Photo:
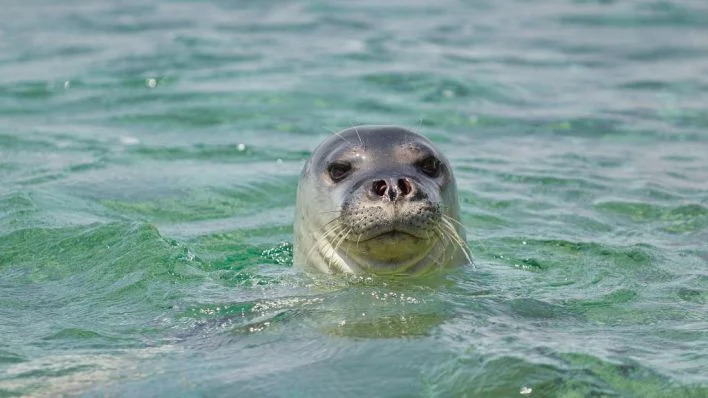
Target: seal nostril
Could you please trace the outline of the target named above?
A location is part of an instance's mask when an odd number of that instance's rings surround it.
[[[372,190],[375,194],[379,196],[383,196],[386,194],[387,190],[387,185],[385,181],[383,180],[378,180],[373,182]]]
[[[406,178],[400,178],[398,181],[398,187],[402,195],[402,196],[406,196],[412,192],[412,187],[410,181]]]

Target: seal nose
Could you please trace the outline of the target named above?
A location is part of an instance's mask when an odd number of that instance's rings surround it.
[[[376,199],[387,198],[392,201],[410,196],[414,190],[411,180],[407,178],[397,178],[399,179],[377,180],[372,183],[371,191],[370,192],[372,197]]]

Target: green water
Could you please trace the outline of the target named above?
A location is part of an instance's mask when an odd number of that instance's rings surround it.
[[[289,1],[195,2],[7,0],[0,11],[0,396],[342,396],[583,397],[587,396],[708,397],[708,2],[696,1],[493,1],[387,2]],[[311,279],[292,268],[292,226],[297,176],[310,151],[332,131],[356,124],[399,124],[419,130],[437,143],[454,164],[469,244],[476,263],[433,280]]]

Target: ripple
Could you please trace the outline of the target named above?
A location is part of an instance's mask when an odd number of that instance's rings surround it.
[[[596,208],[602,211],[609,212],[626,217],[635,222],[656,222],[661,224],[662,228],[669,232],[676,233],[696,232],[701,231],[708,226],[708,209],[698,204],[689,204],[676,207],[660,206],[647,203],[616,202],[603,202],[596,204]]]
[[[501,89],[478,82],[465,82],[452,79],[448,77],[440,77],[430,74],[397,72],[399,73],[382,73],[369,75],[362,77],[363,81],[377,86],[387,90],[403,93],[415,93],[421,96],[421,101],[437,101],[458,98],[483,98],[487,100],[493,99],[507,103],[513,101],[511,96],[504,95]]]
[[[51,396],[57,395],[372,396],[705,396],[706,229],[708,225],[706,103],[705,5],[701,2],[550,1],[542,6],[529,2],[325,2],[151,3],[135,0],[111,3],[76,0],[69,3],[6,2],[0,15],[0,366],[0,395]],[[452,162],[475,264],[421,279],[311,277],[292,267],[292,217],[298,174],[315,145],[334,131],[356,124],[400,124],[416,129],[435,142]]]

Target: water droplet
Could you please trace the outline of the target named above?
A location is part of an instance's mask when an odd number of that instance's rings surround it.
[[[240,153],[241,152],[245,151],[246,147],[246,145],[242,143],[240,143],[237,145],[237,149]]]
[[[522,245],[526,245],[528,243],[526,241],[522,241]]]
[[[64,89],[66,89],[70,88],[70,82],[71,81],[68,80],[64,81],[63,85]]]
[[[157,81],[155,78],[149,78],[145,80],[145,83],[146,87],[151,88],[151,89],[156,87],[158,82]]]

